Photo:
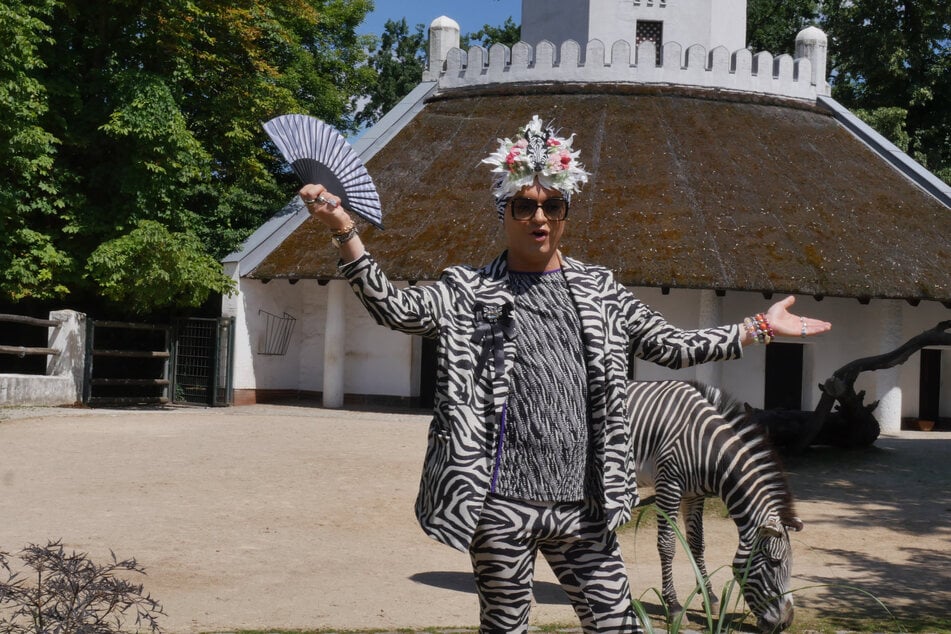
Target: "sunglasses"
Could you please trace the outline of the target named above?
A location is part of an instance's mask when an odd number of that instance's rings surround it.
[[[534,217],[538,208],[541,208],[547,220],[552,221],[562,221],[567,217],[568,209],[568,202],[563,198],[550,198],[541,203],[534,199],[521,197],[511,199],[511,214],[514,219],[520,221],[530,220]]]

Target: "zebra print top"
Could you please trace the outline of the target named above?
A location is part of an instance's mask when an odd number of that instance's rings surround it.
[[[586,377],[580,320],[561,269],[547,273],[509,272],[509,281],[514,295],[516,354],[511,376],[511,389],[499,436],[499,468],[493,492],[501,496],[540,501],[578,501],[584,499],[590,448]]]

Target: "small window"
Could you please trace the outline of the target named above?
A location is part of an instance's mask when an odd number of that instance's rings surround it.
[[[640,44],[645,41],[653,42],[655,49],[655,64],[660,64],[661,60],[661,48],[663,37],[663,21],[642,21],[638,20],[636,23],[636,29],[635,46],[639,47]]]

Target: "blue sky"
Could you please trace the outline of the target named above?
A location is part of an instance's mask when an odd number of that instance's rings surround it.
[[[357,33],[380,35],[387,19],[398,20],[405,17],[411,32],[415,31],[415,25],[422,24],[427,28],[434,18],[445,15],[459,23],[462,34],[479,30],[486,24],[497,26],[503,25],[507,17],[512,17],[516,24],[521,23],[521,0],[375,0],[375,9],[357,29]]]

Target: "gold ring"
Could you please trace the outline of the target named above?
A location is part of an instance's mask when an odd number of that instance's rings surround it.
[[[303,199],[303,203],[306,205],[310,205],[316,203],[317,201],[317,199]]]

